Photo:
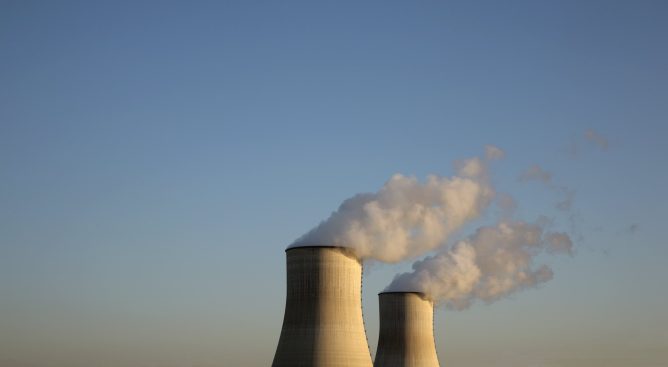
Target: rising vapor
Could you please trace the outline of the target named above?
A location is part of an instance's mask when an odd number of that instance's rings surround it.
[[[546,265],[536,265],[536,256],[543,254],[572,254],[573,243],[568,233],[547,231],[550,220],[541,219],[532,224],[512,218],[517,205],[510,195],[496,192],[490,181],[488,166],[490,162],[503,158],[506,153],[492,145],[486,146],[484,156],[454,162],[456,175],[449,177],[431,175],[423,182],[414,177],[395,174],[377,192],[358,194],[344,201],[330,217],[295,241],[290,247],[332,245],[352,248],[360,258],[392,263],[414,258],[435,250],[430,256],[413,263],[413,271],[397,275],[385,291],[422,292],[437,303],[456,309],[465,309],[477,300],[488,303],[525,288],[535,286],[552,278],[552,270]],[[575,193],[570,190],[553,184],[551,173],[534,164],[519,176],[520,181],[538,181],[564,197],[556,206],[569,210]],[[493,201],[500,210],[500,218],[496,224],[480,227],[470,236],[450,246],[449,241],[453,234],[485,213],[490,207]]]
[[[335,245],[353,248],[361,258],[370,258],[386,262],[396,262],[419,256],[444,244],[451,235],[471,220],[480,216],[490,204],[494,195],[494,191],[489,182],[487,163],[493,159],[498,159],[504,154],[499,148],[487,146],[486,159],[474,158],[455,162],[456,175],[452,177],[442,177],[431,174],[423,183],[414,177],[396,174],[389,179],[378,192],[358,194],[344,201],[336,211],[326,220],[294,242],[290,247],[310,245]]]
[[[536,256],[545,252],[570,254],[572,250],[572,242],[566,233],[546,232],[544,224],[509,221],[492,226],[482,226],[471,236],[457,243],[451,248],[445,248],[435,254],[413,264],[413,271],[397,275],[385,291],[419,291],[424,293],[434,301],[454,309],[465,309],[477,300],[489,303],[519,290],[540,284],[551,279],[553,274],[551,269],[546,265],[534,265]]]

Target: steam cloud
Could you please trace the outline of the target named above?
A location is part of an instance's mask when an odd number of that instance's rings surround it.
[[[551,279],[553,274],[551,269],[546,265],[535,266],[534,262],[536,256],[544,252],[557,253],[571,253],[573,244],[568,234],[555,232],[546,232],[544,224],[509,221],[479,228],[473,235],[459,242],[449,249],[443,249],[436,254],[414,263],[412,272],[397,275],[385,291],[421,291],[433,300],[455,309],[463,309],[469,307],[476,299],[489,303],[516,291],[542,283]]]
[[[535,286],[552,278],[552,270],[546,265],[536,265],[536,257],[541,254],[572,254],[573,243],[568,233],[547,231],[550,221],[544,219],[531,223],[512,219],[517,204],[510,195],[503,193],[496,194],[489,180],[488,163],[504,157],[505,153],[497,147],[488,145],[483,158],[478,157],[455,162],[456,175],[449,177],[430,175],[423,183],[415,177],[395,174],[377,192],[358,194],[344,201],[330,217],[295,241],[290,247],[328,245],[348,247],[354,249],[359,257],[393,263],[417,257],[431,251],[436,253],[413,263],[413,271],[397,275],[385,291],[421,291],[436,302],[457,309],[467,308],[477,300],[489,303],[524,288]],[[519,176],[520,181],[537,181],[546,185],[549,189],[560,193],[563,198],[556,206],[569,211],[575,191],[553,184],[552,175],[535,164]],[[479,227],[472,235],[449,246],[448,241],[454,233],[487,211],[493,201],[502,212],[498,224]]]
[[[472,219],[477,218],[489,206],[494,194],[488,179],[487,161],[500,158],[504,153],[498,148],[487,146],[487,160],[475,158],[455,162],[457,175],[452,177],[428,176],[425,182],[420,182],[417,178],[396,174],[390,178],[378,192],[359,194],[344,201],[337,210],[326,220],[294,242],[290,247],[310,245],[332,245],[352,247],[360,257],[376,259],[385,262],[396,262],[417,256],[444,244],[451,235]]]

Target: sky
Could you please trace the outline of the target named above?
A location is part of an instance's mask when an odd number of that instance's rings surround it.
[[[213,2],[131,1],[98,2],[0,1],[0,365],[8,367],[163,367],[266,366],[271,363],[280,332],[285,302],[285,247],[326,218],[345,199],[359,192],[376,192],[395,172],[423,179],[429,174],[453,175],[453,161],[482,154],[487,143],[505,150],[505,158],[493,164],[492,178],[498,188],[515,196],[518,217],[528,220],[542,214],[554,217],[555,226],[577,232],[573,256],[545,257],[554,272],[553,280],[490,304],[478,303],[461,312],[439,307],[435,314],[435,338],[441,364],[453,367],[668,366],[668,329],[667,248],[663,230],[667,210],[668,64],[668,4],[664,1],[525,1]],[[388,265],[372,261],[365,264],[363,301],[366,330],[372,355],[378,339],[378,295],[410,262]],[[555,193],[537,182],[524,182],[517,178],[534,163],[550,172],[554,183],[575,190],[573,209],[567,216],[554,210]],[[457,235],[469,236],[476,224]],[[479,223],[494,219],[492,210]]]

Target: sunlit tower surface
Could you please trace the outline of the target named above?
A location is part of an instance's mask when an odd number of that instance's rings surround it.
[[[287,290],[284,320],[272,367],[356,367],[373,367],[364,327],[361,298],[362,284],[362,263],[350,249],[331,246],[305,246],[286,249],[287,265]]]
[[[377,351],[373,367],[438,367],[439,363],[436,351],[433,330],[433,302],[425,297],[423,293],[413,292],[384,292],[379,294],[380,318],[380,330]]]

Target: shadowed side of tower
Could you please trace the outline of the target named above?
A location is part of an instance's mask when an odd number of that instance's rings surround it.
[[[362,263],[350,249],[338,247],[296,247],[286,250],[287,262],[287,289],[284,321],[272,367],[355,367],[359,366],[371,367],[372,363],[364,328],[361,301]]]
[[[379,294],[380,318],[380,330],[377,351],[373,367],[439,367],[433,332],[433,303],[420,293],[414,292],[385,292]]]

